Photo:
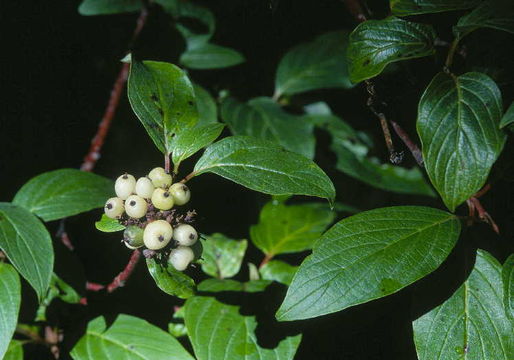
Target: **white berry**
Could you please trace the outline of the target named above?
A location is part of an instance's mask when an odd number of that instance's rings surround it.
[[[171,251],[169,255],[168,261],[175,269],[179,271],[183,271],[187,268],[189,264],[194,258],[194,254],[192,249],[186,246],[179,246]]]
[[[154,250],[158,250],[164,248],[170,241],[172,237],[173,233],[173,229],[169,223],[164,220],[157,220],[148,224],[145,229],[143,237],[145,246],[149,249]]]
[[[125,204],[125,210],[127,214],[127,215],[133,218],[139,218],[144,217],[147,211],[147,203],[142,197],[135,195],[131,195],[126,199]]]
[[[118,197],[112,197],[114,198],[109,198],[106,203],[104,209],[106,215],[110,218],[116,219],[122,215],[125,209],[124,208],[124,203],[122,199]]]
[[[181,245],[186,246],[190,246],[197,242],[198,238],[198,234],[196,230],[191,225],[185,224],[181,224],[174,229],[173,238],[176,241]]]
[[[163,210],[168,210],[172,208],[174,204],[174,200],[170,193],[168,191],[161,188],[156,188],[158,189],[155,189],[152,195],[151,200],[152,204],[158,209]]]
[[[132,175],[128,174],[124,174],[119,177],[118,178],[115,183],[115,191],[117,196],[122,199],[125,200],[134,192],[136,184],[136,180],[135,179]]]
[[[173,197],[174,201],[176,205],[183,205],[190,201],[191,195],[191,193],[189,189],[185,184],[179,183],[174,183],[169,189],[169,191]]]
[[[150,199],[153,193],[155,188],[152,182],[149,178],[145,177],[142,177],[137,180],[135,187],[135,191],[137,195],[141,197],[146,199]]]
[[[168,175],[165,170],[161,167],[157,167],[153,169],[152,169],[148,175],[154,186],[157,187],[166,188],[170,186],[172,182],[172,177],[169,173]]]
[[[124,241],[127,246],[128,247],[133,249],[138,248],[144,245],[143,239],[143,235],[144,231],[140,227],[132,225],[133,226],[129,226],[124,230],[123,239]]]

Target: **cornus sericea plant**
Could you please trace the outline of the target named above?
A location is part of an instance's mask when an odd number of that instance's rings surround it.
[[[88,359],[267,360],[320,359],[514,360],[514,253],[512,213],[504,215],[493,195],[511,204],[513,107],[512,52],[514,41],[514,2],[510,0],[393,0],[389,2],[333,1],[340,14],[331,21],[331,10],[315,5],[328,22],[279,56],[269,96],[259,96],[265,87],[252,87],[247,79],[258,59],[247,61],[243,53],[255,54],[255,44],[245,50],[224,46],[226,34],[238,32],[221,20],[222,31],[217,32],[217,20],[238,12],[242,6],[179,0],[83,0],[79,7],[80,15],[140,14],[100,126],[80,169],[58,169],[35,176],[19,189],[11,202],[0,203],[0,359],[21,359],[36,352],[57,358]],[[113,164],[118,177],[93,174],[125,85],[134,118],[115,121],[139,121],[163,163],[144,174]],[[48,229],[57,231],[56,240],[84,266],[105,266],[111,238],[121,242],[112,257],[126,263],[119,274],[108,274],[109,281],[78,280],[70,280]],[[148,21],[162,21],[182,43],[167,42],[181,53],[164,61],[147,60],[157,50],[148,51],[140,35]],[[94,210],[97,221],[87,220],[88,237],[102,239],[93,254],[74,242],[72,217]],[[269,16],[285,16],[285,3],[278,0],[262,5]],[[63,302],[85,310],[80,321],[67,319]],[[33,296],[34,289],[39,307],[20,311],[20,304]],[[115,149],[117,162],[132,145],[122,142]],[[227,195],[217,187],[234,182]],[[302,28],[315,13],[302,14]],[[123,290],[117,301],[110,293]],[[142,156],[140,164],[155,164]],[[138,265],[146,271],[132,275]],[[103,309],[98,304],[118,302]],[[169,323],[166,330],[155,319]],[[266,52],[262,59],[274,61]]]

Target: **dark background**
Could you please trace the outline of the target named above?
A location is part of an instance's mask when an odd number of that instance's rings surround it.
[[[33,2],[0,0],[0,12],[2,45],[0,136],[0,201],[10,201],[18,188],[33,176],[49,170],[67,167],[79,167],[95,133],[133,30],[137,14],[90,17],[82,17],[77,12],[78,1],[61,0]],[[514,249],[514,211],[512,141],[509,141],[491,176],[493,188],[483,199],[483,204],[500,226],[502,235],[498,236],[484,223],[465,230],[458,245],[446,262],[435,273],[391,296],[316,319],[283,325],[274,324],[271,318],[284,296],[285,287],[275,286],[266,292],[266,306],[258,299],[256,308],[261,322],[256,332],[263,346],[272,346],[285,333],[301,331],[305,334],[296,359],[416,359],[410,322],[443,301],[454,292],[473,265],[475,248],[480,247],[490,251],[502,262]],[[280,58],[290,47],[327,31],[352,28],[356,25],[342,2],[334,0],[301,1],[297,0],[226,0],[202,2],[216,14],[217,28],[213,42],[238,49],[248,58],[246,64],[223,70],[189,71],[192,78],[215,94],[224,88],[240,99],[272,94],[275,70]],[[102,314],[112,321],[118,313],[127,313],[142,317],[166,330],[174,305],[182,303],[157,289],[144,266],[140,265],[127,285],[113,294],[82,292],[88,298],[89,306],[69,305],[56,300],[48,311],[50,323],[64,329],[63,353],[67,353],[82,334],[88,321]],[[56,272],[77,289],[83,289],[85,280],[106,284],[124,267],[131,252],[119,244],[119,236],[99,233],[92,224],[101,216],[99,210],[67,220],[67,230],[76,249],[71,253],[56,240]],[[258,211],[268,198],[211,175],[205,175],[190,182],[193,193],[192,205],[200,214],[199,230],[204,233],[221,232],[234,238],[247,238],[249,225],[257,223]],[[95,172],[113,178],[126,171],[140,177],[155,166],[161,166],[162,159],[133,114],[124,94]],[[404,62],[377,80],[377,89],[388,105],[389,113],[411,133],[415,134],[416,102],[432,76],[441,69],[447,49],[442,46],[435,57]],[[457,73],[473,69],[485,70],[500,84],[506,105],[513,99],[512,35],[481,29],[465,40],[465,59],[457,55],[455,67]],[[335,182],[339,201],[364,209],[393,205],[427,205],[444,208],[440,200],[388,193],[369,187],[334,170],[335,158],[328,148],[329,136],[319,132],[316,160]],[[357,128],[371,133],[377,145],[376,156],[387,159],[378,122],[366,107],[366,94],[361,85],[350,91],[338,90],[317,91],[295,97],[289,110],[296,111],[303,104],[319,100],[326,100],[340,116]],[[155,7],[135,47],[138,58],[175,62],[184,48],[183,40],[170,23],[171,18]],[[451,27],[462,12],[417,17],[416,21],[434,23],[442,40],[451,41]],[[31,322],[36,306],[34,292],[25,284],[20,322]],[[245,280],[248,276],[246,262],[260,263],[262,256],[255,248],[250,248],[238,279]],[[370,0],[369,5],[378,19],[386,14],[387,2]],[[43,347],[32,346],[25,349],[29,356],[50,356]],[[282,257],[299,264],[303,255]],[[406,167],[414,164],[408,153],[403,161]],[[48,224],[52,234],[57,230],[57,222]],[[192,275],[200,280],[201,273],[193,268]],[[399,150],[405,150],[399,139],[394,138]],[[193,162],[184,165],[184,176]],[[462,206],[459,211],[464,216],[467,210]]]

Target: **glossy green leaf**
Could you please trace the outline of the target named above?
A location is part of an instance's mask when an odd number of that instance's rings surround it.
[[[78,9],[79,13],[82,15],[105,15],[123,13],[134,12],[140,10],[143,6],[142,0],[83,0]]]
[[[390,0],[390,6],[393,15],[400,16],[406,16],[418,14],[443,12],[455,10],[459,10],[472,8],[478,5],[483,0]]]
[[[246,136],[231,136],[223,139],[209,146],[196,164],[194,169],[195,175],[210,172],[228,179],[253,190],[273,195],[284,195],[293,194],[323,197],[333,201],[335,194],[335,189],[330,179],[315,163],[300,155],[284,150],[274,143]]]
[[[511,129],[514,123],[514,102],[511,103],[511,104],[504,115],[503,116],[500,122],[500,128],[502,128],[502,129],[507,127]]]
[[[329,209],[326,205],[318,203],[310,203],[298,205],[288,205],[275,201],[271,201],[265,205],[261,211],[258,224],[250,227],[250,236],[253,243],[268,256],[272,257],[278,254],[284,253],[299,252],[312,248],[313,244],[333,221],[335,217],[335,213]]]
[[[0,358],[1,360],[8,349],[9,344],[14,333],[18,319],[18,315],[21,299],[21,286],[18,274],[12,266],[4,262],[0,262],[0,345]]]
[[[225,125],[218,123],[213,123],[200,126],[198,126],[182,130],[174,139],[173,144],[172,160],[176,167],[184,160],[193,155],[200,150],[210,144],[219,137]]]
[[[100,220],[95,222],[95,226],[97,230],[104,232],[116,232],[121,231],[125,229],[125,226],[119,223],[118,220],[107,217],[104,213],[102,216]]]
[[[457,77],[451,74],[440,73],[436,75],[427,88],[421,98],[418,109],[417,130],[420,137],[426,170],[432,183],[441,196],[446,205],[451,211],[474,194],[484,185],[491,167],[503,148],[505,136],[499,128],[499,124],[502,113],[502,103],[500,91],[494,81],[482,73],[470,72]]]
[[[231,48],[226,47],[209,43],[208,43],[201,46],[186,50],[180,57],[180,63],[186,67],[193,69],[213,69],[224,68],[234,66],[244,62],[245,60],[244,56],[239,52]]]
[[[214,293],[219,292],[224,292],[228,291],[252,293],[264,291],[271,283],[271,281],[263,280],[253,280],[246,282],[240,282],[235,280],[227,279],[207,279],[198,284],[198,291],[203,293],[212,292]]]
[[[271,260],[259,269],[262,279],[275,281],[286,285],[290,285],[298,267],[279,260]]]
[[[203,252],[202,257],[204,261],[202,263],[202,270],[207,274],[211,276],[223,279],[235,276],[239,272],[243,258],[247,248],[247,240],[241,240],[239,241],[231,239],[222,234],[215,233],[202,240],[203,248]]]
[[[107,324],[103,317],[99,317],[89,322],[86,333],[79,341],[71,351],[71,355],[74,360],[107,359],[150,360],[195,360],[173,336],[142,319],[127,315],[121,314],[116,319],[108,329]]]
[[[9,203],[0,203],[0,249],[6,254],[8,258],[21,275],[25,278],[34,289],[41,300],[49,286],[52,274],[54,260],[54,256],[51,238],[46,228],[37,217],[25,209],[16,205]]]
[[[46,321],[46,309],[51,303],[54,299],[58,298],[67,303],[74,304],[80,303],[81,297],[73,288],[54,273],[52,275],[50,286],[40,303],[36,313],[35,321]]]
[[[24,356],[23,346],[23,342],[21,341],[15,340],[11,340],[8,347],[6,352],[3,358],[1,356],[2,356],[2,352],[0,351],[0,357],[4,360],[23,360]]]
[[[187,298],[193,295],[195,290],[195,283],[191,278],[182,272],[176,270],[170,265],[157,263],[155,259],[147,259],[146,261],[149,272],[160,289],[169,295],[176,296],[183,299]]]
[[[514,253],[507,258],[502,268],[502,273],[503,289],[504,297],[503,301],[505,309],[510,318],[514,320]]]
[[[240,360],[250,359],[255,360],[292,360],[301,340],[301,335],[287,337],[279,342],[275,348],[264,348],[260,346],[255,331],[257,324],[255,316],[245,316],[240,314],[239,306],[225,304],[212,297],[200,296],[194,296],[186,301],[185,322],[192,345],[198,360],[217,360],[221,359]]]
[[[411,206],[402,206],[370,210],[344,219],[331,228],[317,241],[312,254],[304,260],[294,277],[285,299],[276,315],[280,321],[312,318],[331,313],[394,293],[434,271],[446,258],[456,243],[460,230],[459,220],[452,214],[432,208]]]
[[[502,302],[501,267],[497,260],[488,253],[482,250],[478,250],[474,269],[464,284],[445,302],[413,322],[414,338],[419,360],[445,360],[449,359],[482,360],[512,360],[514,355],[514,323],[507,318]]]
[[[114,184],[111,180],[92,173],[73,169],[60,169],[41,174],[31,179],[18,191],[13,200],[13,203],[25,208],[46,221],[56,220],[88,211],[92,209],[103,207],[107,199],[113,196],[114,188]]]
[[[348,33],[345,31],[338,31],[325,34],[320,36],[313,41],[299,45],[287,52],[280,62],[278,66],[275,82],[275,93],[274,97],[278,98],[283,95],[289,95],[318,89],[329,88],[350,88],[353,86],[348,77],[348,67],[345,54],[348,43]]]
[[[172,64],[162,62],[148,61],[132,61],[128,85],[128,95],[132,108],[159,150],[167,155],[173,151],[173,139],[183,129],[195,125],[198,119],[198,113],[195,104],[195,95],[193,87],[184,71]]]
[[[461,37],[479,28],[490,28],[505,31],[514,34],[514,1],[510,0],[486,0],[471,12],[460,18],[454,29],[454,32]]]
[[[278,104],[271,99],[266,97],[260,97],[250,100],[247,104],[241,103],[234,99],[229,97],[224,100],[221,106],[221,116],[223,120],[229,127],[233,135],[246,135],[265,140],[271,141],[282,146],[287,150],[297,153],[311,159],[314,157],[315,147],[315,138],[313,132],[313,126],[312,122],[302,116],[293,115],[284,111]]]
[[[356,131],[344,121],[333,114],[326,103],[316,103],[305,107],[307,113],[306,117],[317,126],[329,132],[332,138],[331,149],[337,155],[336,169],[354,178],[379,189],[400,193],[434,196],[435,194],[431,187],[427,184],[419,168],[415,167],[409,169],[387,163],[382,163],[376,158],[368,156],[371,145],[364,134]]]
[[[381,73],[388,64],[393,62],[422,57],[430,55],[434,53],[433,42],[435,38],[435,33],[432,27],[433,26],[415,23],[392,17],[382,20],[369,20],[359,24],[350,35],[347,54],[349,63],[349,68],[350,80],[355,83],[374,77]]]
[[[218,123],[217,112],[217,106],[215,101],[209,92],[198,84],[193,84],[196,100],[196,104],[198,112],[199,118],[196,126],[201,126],[212,123]]]

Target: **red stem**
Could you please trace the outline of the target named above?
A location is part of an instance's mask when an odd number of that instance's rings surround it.
[[[408,148],[412,154],[418,165],[422,168],[424,167],[424,163],[421,151],[416,143],[412,141],[407,133],[401,128],[399,124],[392,120],[389,120],[395,132],[398,136]]]
[[[126,266],[122,272],[117,276],[113,280],[107,287],[107,291],[110,293],[118,288],[123,286],[134,270],[141,256],[141,250],[134,250]]]

